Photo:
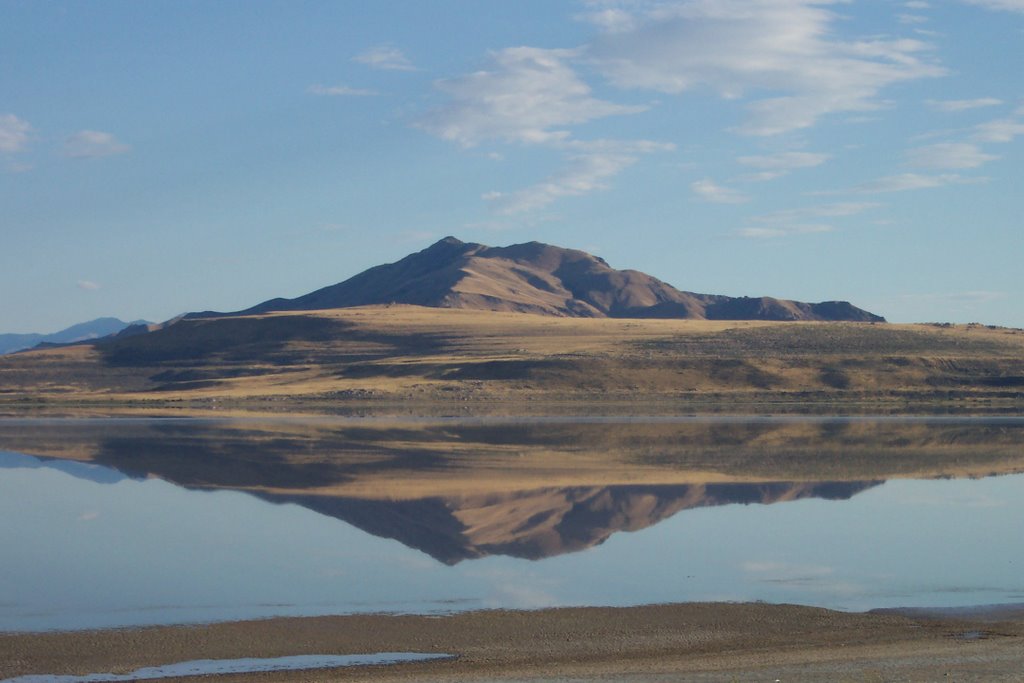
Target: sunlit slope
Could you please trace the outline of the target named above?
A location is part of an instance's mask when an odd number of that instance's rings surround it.
[[[443,308],[518,312],[567,317],[657,318],[727,320],[836,320],[882,323],[884,319],[844,301],[810,303],[766,297],[735,297],[682,291],[650,275],[634,270],[617,270],[602,259],[583,251],[535,242],[493,248],[448,237],[394,263],[375,266],[344,281],[293,299],[275,298],[238,313],[245,315],[282,311],[305,311],[385,304],[407,304]],[[223,316],[210,312],[193,314],[188,317]]]
[[[846,323],[565,318],[517,313],[400,306],[374,306],[349,309],[181,320],[158,331],[90,345],[28,352],[0,358],[0,396],[13,400],[64,399],[143,399],[298,397],[329,399],[369,397],[409,398],[662,398],[760,396],[777,398],[994,397],[1013,400],[1024,393],[1024,331],[981,327]]]

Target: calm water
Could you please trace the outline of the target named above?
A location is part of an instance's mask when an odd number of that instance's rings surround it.
[[[853,610],[892,606],[976,605],[1024,601],[1024,474],[1024,420],[687,420],[592,424],[455,421],[425,425],[195,423],[187,421],[5,422],[0,430],[0,545],[0,630],[45,630],[353,612],[435,612],[492,607],[531,608],[561,605],[619,605],[702,600],[790,602]],[[600,444],[613,453],[600,459]]]

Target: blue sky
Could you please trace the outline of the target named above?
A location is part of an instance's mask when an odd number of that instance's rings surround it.
[[[301,2],[59,2],[0,0],[0,332],[48,332],[101,315],[162,320],[189,310],[236,310],[276,296],[297,296],[415,251],[446,235],[496,245],[536,240],[592,251],[615,267],[641,269],[684,290],[735,295],[767,295],[811,301],[845,299],[896,321],[970,321],[1024,327],[1024,0],[861,1],[769,0],[592,0]]]

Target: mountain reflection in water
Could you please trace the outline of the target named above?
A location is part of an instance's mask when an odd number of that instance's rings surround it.
[[[1024,549],[1014,543],[1024,505],[1024,476],[989,476],[1024,472],[1024,419],[717,418],[572,420],[380,420],[268,419],[0,419],[0,515],[11,522],[0,528],[0,542],[8,549],[0,585],[0,630],[92,627],[362,611],[443,611],[472,608],[634,604],[691,600],[765,600],[851,609],[901,605],[978,604],[1019,599],[1024,589],[1014,568],[1024,562]]]
[[[683,510],[730,504],[765,504],[809,498],[844,500],[891,477],[934,478],[1024,471],[1024,419],[743,418],[505,420],[499,419],[376,420],[372,419],[145,419],[0,421],[0,446],[30,454],[97,463],[134,477],[157,477],[185,487],[245,491],[272,502],[297,504],[424,552],[447,565],[493,554],[536,560],[603,544],[616,531],[634,531],[651,526]]]
[[[729,504],[765,504],[811,498],[842,500],[882,482],[844,482],[731,484],[583,487],[532,490],[461,497],[432,497],[403,501],[259,494],[272,502],[291,502],[344,521],[372,534],[394,539],[451,566],[463,560],[499,555],[535,560],[598,546],[618,531],[636,531],[656,524],[685,509]]]

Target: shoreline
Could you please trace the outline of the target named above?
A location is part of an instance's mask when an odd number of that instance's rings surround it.
[[[609,680],[670,680],[684,672],[691,681],[761,680],[938,680],[948,675],[955,680],[1018,680],[1024,665],[1024,604],[974,608],[882,610],[854,614],[804,606],[752,603],[685,603],[619,608],[558,608],[533,611],[491,610],[439,616],[382,614],[284,618],[196,625],[31,633],[0,633],[0,679],[31,674],[127,673],[136,669],[198,659],[229,659],[315,654],[362,654],[387,651],[450,654],[455,658],[424,663],[218,676],[217,681],[311,681],[362,680],[402,681],[557,680],[598,677]]]

